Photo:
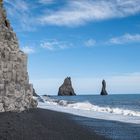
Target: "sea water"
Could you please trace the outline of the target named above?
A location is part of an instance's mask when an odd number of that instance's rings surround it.
[[[43,108],[45,108],[57,111],[64,112],[80,116],[82,116],[81,118],[79,117],[74,117],[73,119],[81,123],[82,124],[94,129],[97,133],[102,134],[110,138],[114,139],[123,140],[127,139],[128,140],[140,140],[140,133],[139,135],[140,127],[140,94],[127,94],[123,95],[122,94],[118,95],[110,95],[106,96],[94,95],[90,95],[68,96],[42,96],[44,103],[39,102],[39,103],[38,107]],[[96,125],[96,130],[95,128]]]
[[[67,110],[67,112],[72,113],[78,112],[75,114],[77,115],[78,114],[86,117],[95,117],[99,115],[100,115],[101,120],[103,116],[104,119],[111,119],[115,120],[128,122],[131,123],[135,123],[140,124],[140,94],[128,94],[126,95],[111,95],[105,96],[95,95],[67,96],[53,96],[47,97],[43,96],[44,101],[45,101],[44,107],[46,106],[49,108],[53,108],[57,110],[63,111]]]

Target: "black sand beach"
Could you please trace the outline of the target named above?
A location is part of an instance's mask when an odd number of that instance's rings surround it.
[[[94,132],[89,131],[88,128],[77,124],[76,122],[71,120],[69,114],[62,113],[48,110],[40,109],[33,109],[28,111],[20,113],[7,112],[5,113],[0,113],[0,140],[105,140],[105,138],[101,136],[98,135]]]

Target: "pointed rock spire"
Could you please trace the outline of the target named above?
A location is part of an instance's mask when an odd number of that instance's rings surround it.
[[[106,90],[106,81],[104,79],[102,82],[102,86],[101,95],[108,95],[107,91]]]
[[[64,81],[64,82],[60,87],[58,92],[58,96],[71,96],[76,95],[72,86],[71,78],[69,77],[67,77]]]

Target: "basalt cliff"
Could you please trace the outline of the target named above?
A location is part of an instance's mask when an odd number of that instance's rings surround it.
[[[29,79],[27,69],[27,55],[20,50],[18,41],[16,35],[13,30],[8,19],[7,18],[6,11],[3,6],[3,0],[0,0],[0,112],[10,111],[14,111],[19,112],[29,108],[33,108],[37,107],[37,103],[33,98],[33,88],[32,84],[29,84]]]

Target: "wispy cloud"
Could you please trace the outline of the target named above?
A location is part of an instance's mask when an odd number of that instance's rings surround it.
[[[54,0],[39,0],[39,3],[44,4],[50,4],[54,3]]]
[[[84,43],[85,47],[89,48],[91,47],[98,46],[102,46],[106,45],[104,46],[116,45],[120,45],[120,46],[125,44],[132,43],[140,43],[140,34],[138,33],[133,34],[129,33],[126,33],[120,36],[110,38],[106,40],[100,40],[96,41],[96,40],[91,38],[91,39],[85,41]]]
[[[27,2],[24,0],[20,1],[16,0],[10,1],[12,0],[5,0],[5,2],[13,6],[14,8],[15,9],[19,11],[28,11],[29,10],[29,6]]]
[[[33,6],[33,5],[25,0],[20,1],[18,0],[12,0],[14,1],[9,0],[5,0],[6,6],[6,8],[8,15],[9,16],[16,21],[16,23],[15,27],[21,31],[21,30],[26,31],[30,31],[35,29],[34,26],[31,26],[35,23],[35,19],[32,14],[31,10]],[[18,27],[17,25],[18,23]]]
[[[52,25],[63,26],[73,27],[85,24],[89,22],[93,22],[98,21],[105,20],[113,18],[120,18],[129,16],[134,15],[140,13],[140,0],[99,0],[101,1],[95,0],[78,0],[64,1],[63,5],[61,7],[60,5],[56,8],[50,8],[43,6],[43,8],[39,6],[55,3],[59,3],[58,1],[52,0],[38,0],[34,2],[33,1],[25,0],[20,1],[18,0],[5,0],[5,2],[8,6],[7,7],[8,15],[9,15],[15,20],[13,21],[17,21],[19,26],[20,30],[22,29],[26,31],[34,30],[36,25],[37,26],[41,24],[44,25],[48,25],[48,24]]]
[[[70,47],[72,45],[65,42],[56,40],[46,40],[48,41],[43,41],[40,45],[41,47],[50,51],[53,51],[66,49]]]
[[[35,53],[35,49],[28,46],[23,47],[21,48],[24,53],[29,54]]]
[[[118,37],[114,37],[108,40],[110,41],[107,41],[111,44],[124,44],[129,43],[140,42],[140,34],[130,34],[128,33],[123,35]]]
[[[85,43],[84,43],[86,47],[92,47],[96,45],[96,40],[92,39],[88,39],[90,40],[85,41]]]
[[[61,7],[60,9],[56,11],[52,11],[48,13],[46,13],[41,17],[39,19],[42,24],[49,24],[61,26],[76,26],[84,24],[91,21],[93,22],[96,21],[104,20],[112,18],[116,18],[125,17],[139,13],[140,13],[140,1],[138,0],[99,0],[101,1],[93,0],[75,0],[71,1],[67,1],[69,2],[64,6],[64,8]]]

